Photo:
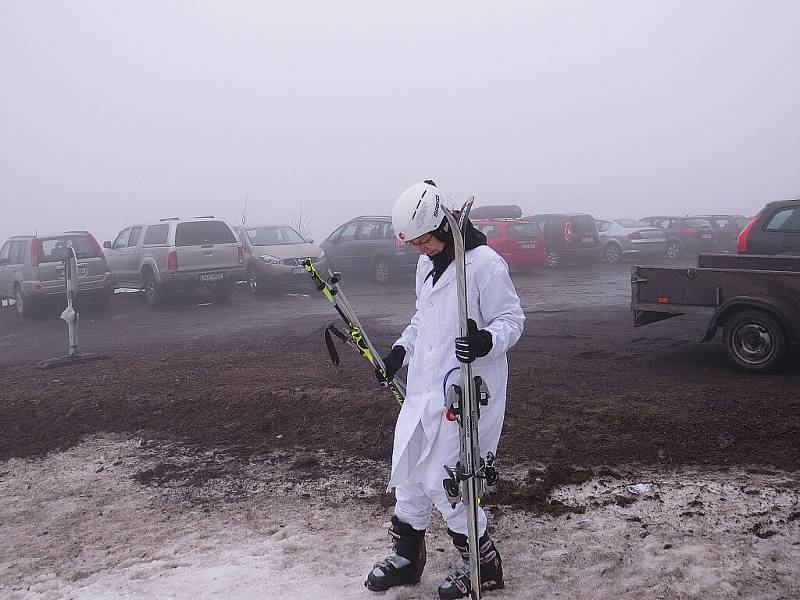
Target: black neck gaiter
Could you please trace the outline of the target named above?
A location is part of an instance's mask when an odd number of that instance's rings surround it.
[[[452,232],[448,230],[446,233],[435,232],[433,235],[445,243],[445,247],[442,251],[430,258],[433,264],[433,269],[427,274],[426,279],[432,277],[432,286],[434,286],[450,264],[454,259],[454,245],[452,236]],[[467,220],[465,240],[465,250],[471,250],[479,246],[487,244],[487,239],[485,235],[474,227],[471,221]]]

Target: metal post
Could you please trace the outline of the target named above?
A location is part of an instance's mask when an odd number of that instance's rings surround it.
[[[72,247],[68,247],[64,265],[64,275],[66,287],[67,305],[66,309],[62,312],[61,317],[68,325],[68,336],[69,352],[67,356],[43,361],[38,364],[39,368],[51,368],[79,364],[90,361],[104,359],[108,356],[95,353],[79,354],[78,349],[79,314],[76,310],[79,285],[79,270],[76,250]]]
[[[70,246],[67,250],[67,255],[65,259],[65,277],[67,301],[67,307],[61,315],[61,319],[67,323],[68,329],[69,357],[76,357],[78,354],[78,334],[79,314],[75,309],[75,300],[77,295],[78,285],[78,273],[77,256],[74,248]]]

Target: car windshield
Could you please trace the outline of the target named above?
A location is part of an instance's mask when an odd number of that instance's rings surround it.
[[[626,228],[641,228],[645,225],[642,222],[631,219],[620,219],[615,221],[619,225]]]
[[[46,238],[38,240],[39,261],[42,263],[49,262],[58,262],[62,261],[66,258],[67,248],[71,247],[75,248],[76,254],[78,259],[95,258],[100,256],[87,234],[72,236],[68,235],[51,238]]]
[[[305,244],[306,240],[293,228],[286,226],[272,226],[268,227],[247,228],[247,234],[251,244],[255,246],[266,246],[296,244]]]
[[[696,228],[700,228],[711,227],[711,225],[708,220],[704,219],[694,218],[686,218],[685,221],[688,227]]]

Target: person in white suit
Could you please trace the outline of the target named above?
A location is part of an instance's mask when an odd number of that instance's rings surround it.
[[[460,598],[469,595],[469,564],[466,505],[460,503],[453,509],[443,488],[444,465],[454,465],[460,460],[459,424],[448,419],[444,396],[451,383],[457,383],[459,362],[473,362],[473,374],[482,376],[491,396],[488,406],[482,407],[479,422],[480,453],[496,453],[504,419],[508,370],[506,353],[520,339],[525,318],[505,261],[486,244],[486,237],[468,222],[465,240],[469,327],[469,335],[460,337],[456,273],[452,234],[443,213],[441,194],[432,180],[410,186],[398,199],[391,214],[395,235],[421,252],[416,273],[416,312],[384,361],[390,378],[404,365],[408,365],[407,394],[395,427],[390,487],[395,489],[396,505],[389,532],[393,542],[393,554],[374,565],[364,584],[370,590],[383,591],[395,586],[416,584],[420,579],[426,562],[425,537],[434,505],[447,523],[449,533],[464,562],[438,589],[440,599]],[[479,508],[481,587],[485,590],[503,588],[502,562],[493,541],[488,537],[486,513]]]

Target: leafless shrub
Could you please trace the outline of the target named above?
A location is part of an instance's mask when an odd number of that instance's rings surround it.
[[[292,214],[289,224],[305,238],[309,238],[311,233],[311,228],[313,217],[309,216],[304,210],[303,204],[300,203],[297,210]]]

